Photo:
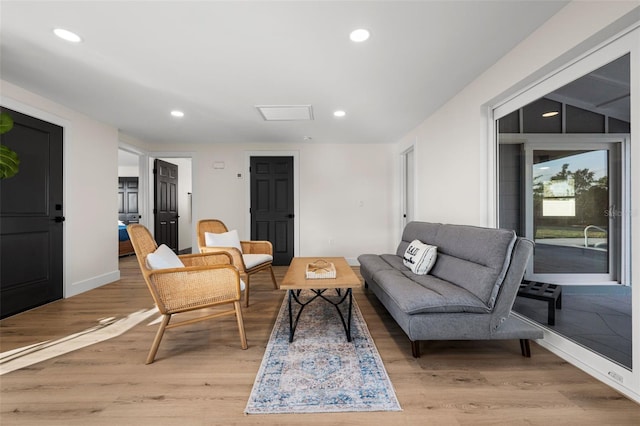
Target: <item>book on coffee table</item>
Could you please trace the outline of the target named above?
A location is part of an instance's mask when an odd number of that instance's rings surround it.
[[[307,264],[306,271],[306,279],[332,279],[336,278],[336,269],[334,264],[321,259],[312,262]]]

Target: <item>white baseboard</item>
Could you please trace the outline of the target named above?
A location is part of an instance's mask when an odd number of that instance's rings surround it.
[[[116,270],[105,274],[90,278],[89,279],[73,283],[65,287],[65,293],[64,297],[68,298],[82,293],[102,286],[118,280],[120,279],[120,271]]]
[[[542,329],[544,333],[543,339],[534,340],[536,343],[598,380],[616,390],[635,402],[640,403],[640,393],[636,390],[637,386],[637,381],[632,371],[558,334],[536,323],[529,318],[517,313],[511,312],[516,316],[526,322]]]

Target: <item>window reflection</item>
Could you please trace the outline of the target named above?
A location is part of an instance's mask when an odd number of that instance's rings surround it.
[[[521,297],[517,298],[514,310],[619,364],[631,369],[631,288],[623,285],[583,285],[595,282],[616,282],[624,268],[621,245],[624,241],[620,215],[608,214],[618,208],[629,177],[623,175],[621,144],[627,143],[630,130],[630,54],[622,57],[499,119],[497,123],[499,147],[499,227],[515,230],[517,234],[536,241],[533,259],[526,277],[553,284],[561,284],[563,303],[556,313],[555,325],[548,325],[547,303]]]

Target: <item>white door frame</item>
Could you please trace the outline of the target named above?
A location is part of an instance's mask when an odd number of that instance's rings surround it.
[[[497,155],[497,137],[496,120],[575,80],[628,53],[631,53],[631,117],[640,117],[640,22],[635,22],[632,26],[563,65],[547,75],[542,76],[534,83],[523,88],[515,88],[507,95],[488,105],[484,113],[486,117],[486,144],[484,148],[487,159],[487,175],[486,188],[488,203],[486,207],[488,222],[495,226],[498,222],[497,190],[498,186]],[[630,370],[545,328],[544,339],[538,341],[539,344],[603,382],[640,403],[640,327],[633,327],[632,336],[632,362],[635,367]],[[640,216],[637,207],[622,213],[628,215],[629,227],[632,231],[631,248],[635,253],[640,253]],[[631,150],[628,162],[631,182],[640,182],[640,150]],[[632,323],[637,323],[640,316],[640,291],[632,291]],[[631,280],[640,288],[640,267],[632,270]],[[640,135],[640,119],[631,122],[631,135]],[[640,200],[640,186],[636,185],[631,188],[631,197]]]
[[[416,214],[415,210],[416,190],[416,184],[417,180],[416,176],[415,159],[416,154],[414,145],[413,144],[401,153],[400,158],[401,187],[400,198],[400,225],[401,233],[408,222],[415,220]]]

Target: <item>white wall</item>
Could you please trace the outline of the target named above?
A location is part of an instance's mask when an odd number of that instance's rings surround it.
[[[417,219],[422,220],[481,225],[489,225],[492,219],[487,214],[487,185],[488,163],[486,118],[482,109],[499,95],[537,76],[541,77],[550,65],[555,66],[556,60],[637,6],[639,2],[586,2],[578,1],[568,5],[486,72],[480,76],[400,141],[397,148],[399,153],[412,143],[417,142],[416,161],[418,194],[417,205]]]
[[[300,176],[299,193],[300,255],[309,256],[332,254],[353,259],[363,252],[386,252],[394,250],[397,243],[398,205],[398,155],[415,142],[416,186],[416,220],[423,220],[484,225],[491,224],[495,204],[491,200],[490,176],[493,170],[485,112],[487,105],[564,63],[595,35],[638,6],[637,2],[577,2],[569,4],[533,34],[395,145],[339,145],[311,143],[272,145],[215,144],[204,146],[178,144],[171,146],[148,144],[144,150],[194,152],[193,223],[202,218],[218,217],[239,231],[243,238],[250,236],[245,224],[249,206],[246,191],[245,153],[266,149],[298,152]],[[118,135],[117,130],[2,81],[2,105],[65,126],[65,294],[69,296],[92,286],[111,281],[117,277],[117,246],[114,229],[117,216],[117,196],[116,192]],[[637,214],[633,219],[634,252],[640,252],[640,219]],[[638,330],[634,330],[634,365],[640,364]],[[631,164],[635,178],[640,170],[640,157],[637,149]],[[225,161],[225,169],[213,170],[213,161]],[[634,292],[634,320],[638,311],[638,292]],[[640,282],[640,268],[634,268],[634,283]],[[640,200],[640,186],[635,186],[632,197]],[[635,391],[638,396],[637,379],[640,369],[635,369]],[[636,123],[632,134],[640,134]]]
[[[417,219],[421,220],[494,226],[497,207],[495,201],[495,145],[490,134],[489,109],[506,101],[534,82],[562,68],[624,29],[640,23],[640,7],[638,2],[591,2],[575,1],[565,7],[529,37],[402,139],[396,148],[399,153],[412,143],[416,143],[417,195]],[[630,371],[593,353],[558,335],[545,331],[545,338],[540,344],[602,381],[640,403],[640,335],[640,330],[633,328],[633,359],[634,371]],[[640,69],[640,28],[630,35],[637,40],[632,55],[632,117],[638,117],[640,101],[638,82]],[[634,208],[630,212],[632,235],[632,253],[640,253],[640,210]],[[631,161],[632,182],[640,181],[640,150],[632,148]],[[640,312],[640,292],[634,291],[632,295],[632,322],[637,325]],[[640,282],[640,267],[633,269],[632,281],[636,287]],[[632,186],[631,200],[640,200],[640,186]],[[640,119],[632,122],[632,135],[640,134]],[[636,147],[638,141],[634,140],[631,145]]]
[[[345,256],[352,264],[361,253],[394,251],[398,240],[392,236],[393,213],[397,204],[396,165],[393,145],[354,144],[348,145],[301,143],[295,144],[268,145],[269,151],[297,152],[300,174],[298,200],[300,208],[298,215],[300,246],[296,255],[307,256]],[[237,229],[242,239],[250,239],[250,231],[247,227],[249,213],[247,152],[255,153],[265,149],[263,144],[232,144],[216,143],[209,145],[189,145],[178,143],[174,145],[159,145],[152,147],[165,153],[172,152],[193,152],[193,233],[198,220],[206,218],[217,218],[223,220],[229,229]],[[224,162],[224,169],[213,169],[214,162]]]
[[[119,279],[117,232],[117,166],[118,134],[116,129],[1,80],[2,89],[1,104],[9,108],[64,127],[64,215],[66,219],[64,226],[64,296],[68,297]]]
[[[139,175],[139,167],[135,166],[118,166],[118,176],[121,177],[138,177]]]

